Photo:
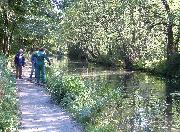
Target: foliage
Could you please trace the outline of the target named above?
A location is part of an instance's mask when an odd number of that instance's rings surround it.
[[[80,75],[76,74],[66,74],[65,70],[60,71],[59,69],[54,68],[49,70],[48,77],[48,89],[50,92],[52,97],[69,111],[80,122],[85,126],[85,130],[90,132],[107,131],[107,132],[114,131],[126,131],[140,129],[140,128],[144,129],[161,131],[166,129],[158,126],[164,126],[165,121],[164,120],[164,111],[169,111],[170,105],[166,106],[166,95],[171,98],[170,94],[176,96],[178,90],[178,84],[175,82],[166,80],[165,82],[158,77],[145,76],[144,74],[140,73],[131,73],[122,75],[112,76],[106,76],[84,77]],[[179,113],[175,109],[175,112],[178,116],[172,116],[178,119]],[[173,126],[179,126],[178,122],[173,124]],[[148,126],[138,126],[141,125],[144,123]],[[129,127],[132,126],[132,129]],[[157,125],[157,121],[159,124]],[[173,108],[174,111],[174,105]]]
[[[178,0],[169,1],[165,0],[160,1],[138,0],[125,1],[109,0],[51,0],[53,1],[47,0],[17,0],[9,1],[5,0],[5,1],[0,2],[0,43],[0,50],[5,54],[9,54],[17,52],[19,48],[24,48],[28,52],[31,48],[46,47],[50,52],[50,54],[55,54],[60,51],[68,53],[69,57],[76,59],[84,59],[87,61],[91,61],[108,66],[117,66],[121,65],[127,69],[132,69],[134,65],[145,68],[169,58],[173,53],[178,51],[178,47],[180,30],[180,12],[180,4]]]
[[[106,122],[103,122],[103,119],[100,119],[104,116],[101,112],[105,110],[110,108],[113,102],[117,102],[121,100],[122,96],[123,95],[119,94],[120,91],[116,89],[112,89],[113,87],[109,84],[104,83],[103,81],[97,84],[94,84],[85,79],[85,81],[83,81],[84,79],[80,77],[76,76],[63,74],[63,72],[58,70],[58,71],[49,70],[47,83],[48,85],[48,90],[51,94],[52,97],[63,106],[69,110],[78,120],[86,126],[86,130],[89,131],[107,131],[116,130],[115,126],[111,124],[106,124]]]
[[[9,54],[17,52],[19,48],[24,48],[28,52],[31,48],[46,47],[50,52],[50,54],[55,54],[60,51],[67,52],[70,57],[74,59],[84,59],[87,61],[93,61],[108,66],[117,66],[121,65],[127,69],[132,69],[133,65],[145,68],[169,58],[173,53],[178,51],[178,47],[180,30],[180,8],[180,4],[178,0],[169,1],[165,0],[160,1],[138,0],[125,1],[109,0],[60,0],[40,0],[42,1],[34,0],[14,0],[9,1],[5,0],[0,2],[0,50],[5,54]]]
[[[17,118],[18,112],[16,94],[15,81],[13,77],[12,79],[11,72],[7,70],[4,63],[5,63],[5,58],[2,56],[0,56],[0,75],[1,79],[0,80],[0,115],[0,131],[7,132],[17,131],[18,121],[18,116]]]
[[[151,62],[145,61],[145,63],[142,62],[142,61],[138,63],[133,67],[137,70],[138,70],[150,72],[153,74],[163,75],[165,77],[170,78],[168,77],[173,78],[179,78],[180,76],[180,55],[178,54],[176,54],[172,56],[168,59],[161,60],[159,61],[160,60],[155,60]]]
[[[59,28],[58,29],[58,24],[61,18],[61,14],[54,10],[53,6],[51,1],[47,0],[37,1],[39,0],[14,0],[12,1],[6,1],[0,2],[0,19],[1,23],[0,34],[0,50],[5,54],[11,54],[18,51],[19,48],[23,48],[27,50],[27,52],[31,48],[36,48],[42,46],[46,47],[46,48],[51,50],[52,47],[58,47],[56,43],[59,41],[59,36],[57,32]]]
[[[57,9],[61,9],[62,10],[70,6],[71,6],[71,4],[76,0],[53,0],[54,5]]]
[[[89,60],[94,60],[102,62],[104,57],[110,60],[112,60],[108,58],[113,58],[111,63],[119,62],[117,61],[123,62],[125,68],[132,68],[133,64],[151,62],[155,60],[160,61],[167,57],[167,49],[172,47],[167,46],[166,42],[166,38],[167,34],[166,30],[169,18],[167,18],[163,3],[162,1],[155,1],[139,0],[125,1],[103,0],[96,1],[96,0],[87,1],[85,0],[76,1],[64,10],[65,16],[61,24],[61,43],[64,45],[68,45],[68,47],[71,47],[69,52],[70,56],[74,55],[72,51],[75,51],[77,57],[84,56]],[[177,46],[177,42],[179,42],[179,15],[179,1],[175,0],[167,3],[170,8],[173,15],[173,45]]]

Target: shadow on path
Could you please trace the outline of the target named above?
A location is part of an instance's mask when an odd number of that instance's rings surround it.
[[[25,78],[26,79],[18,80],[16,81],[17,89],[18,89],[19,103],[21,115],[21,124],[19,128],[19,132],[81,132],[82,130],[80,126],[74,121],[73,121],[67,113],[57,105],[53,104],[50,97],[43,87],[37,86],[34,84],[30,82]],[[25,74],[28,75],[30,74]]]

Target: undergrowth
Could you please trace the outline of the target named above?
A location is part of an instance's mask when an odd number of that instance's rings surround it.
[[[0,131],[5,132],[16,132],[17,130],[18,121],[17,114],[17,103],[16,96],[15,79],[11,76],[11,72],[7,69],[6,64],[6,60],[4,56],[0,56],[0,91]]]
[[[48,89],[53,99],[55,100],[69,111],[80,123],[84,125],[86,131],[93,132],[103,131],[107,132],[116,131],[117,123],[115,118],[117,118],[115,115],[105,115],[111,112],[108,111],[111,111],[113,104],[113,108],[116,108],[122,98],[122,94],[112,87],[111,84],[106,83],[100,80],[98,84],[95,84],[79,76],[67,75],[62,72],[64,71],[55,71],[49,70],[47,79]],[[106,121],[107,116],[109,121]]]

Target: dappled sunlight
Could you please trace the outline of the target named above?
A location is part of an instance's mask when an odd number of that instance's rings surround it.
[[[77,115],[81,122],[87,125],[87,130],[89,131],[93,130],[106,131],[141,131],[178,131],[180,127],[179,116],[179,108],[180,103],[179,98],[179,85],[178,81],[172,80],[167,80],[161,77],[158,77],[139,72],[134,72],[119,70],[112,69],[96,68],[96,66],[91,66],[90,70],[86,67],[82,68],[80,64],[75,63],[68,61],[72,67],[68,66],[68,70],[62,72],[59,70],[55,70],[55,74],[51,73],[49,77],[50,91],[53,96],[60,100],[61,104],[65,105],[69,109],[76,115]],[[58,71],[62,76],[56,74]],[[61,87],[61,90],[58,88]]]
[[[26,112],[22,113],[23,117],[23,121],[21,122],[24,128],[25,126],[26,130],[28,128],[34,129],[35,128],[42,128],[46,129],[50,128],[54,128],[58,129],[61,125],[63,125],[67,123],[68,125],[69,121],[69,116],[65,115],[65,113],[59,113],[51,111],[54,113],[48,114],[49,113],[45,114],[41,114],[35,115],[33,111],[31,112]]]
[[[81,126],[74,122],[69,114],[64,111],[65,109],[84,126],[85,131],[90,132],[162,132],[180,131],[180,22],[180,0],[0,0],[0,109],[0,132],[16,132],[20,125],[19,132],[27,131],[32,132],[39,131],[78,132],[82,131]],[[18,116],[21,115],[21,125],[18,124]]]
[[[28,75],[30,74],[25,74],[25,78],[20,80],[16,79],[16,84],[18,88],[19,102],[19,104],[21,112],[20,119],[21,117],[21,124],[19,128],[19,132],[24,132],[24,131],[28,132],[37,131],[55,131],[55,132],[59,131],[66,132],[67,129],[68,131],[69,132],[79,132],[82,130],[78,127],[76,127],[76,124],[64,110],[58,106],[54,104],[52,100],[50,95],[45,91],[45,87],[39,86],[36,85],[28,81]]]

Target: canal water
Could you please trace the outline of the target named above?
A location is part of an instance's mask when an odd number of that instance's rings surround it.
[[[59,66],[62,70],[67,72],[69,74],[82,76],[84,80],[93,84],[94,88],[98,93],[94,93],[100,97],[96,97],[99,102],[100,109],[99,116],[95,117],[99,119],[95,121],[99,127],[105,125],[113,127],[112,131],[116,130],[121,132],[180,132],[180,84],[178,80],[168,79],[147,74],[148,73],[135,72],[131,71],[131,72],[118,69],[105,68],[101,67],[94,66],[86,63],[69,61],[66,59],[60,61]],[[98,123],[99,120],[102,123]]]

